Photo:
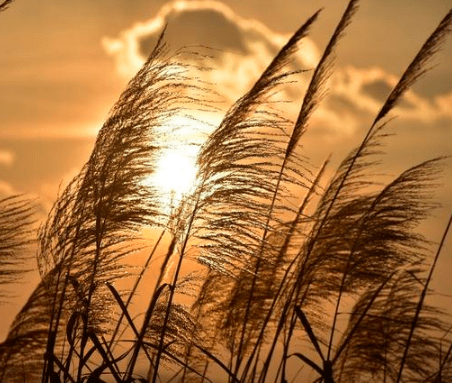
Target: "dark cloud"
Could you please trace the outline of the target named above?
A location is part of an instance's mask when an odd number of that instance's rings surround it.
[[[245,54],[249,53],[243,34],[238,25],[231,20],[227,18],[225,14],[216,9],[207,9],[200,8],[196,9],[190,9],[183,12],[172,9],[171,11],[164,16],[164,23],[168,25],[166,33],[165,40],[170,46],[177,47],[182,46],[203,45],[218,49]],[[146,58],[155,46],[158,36],[161,30],[143,37],[139,39],[139,51]]]
[[[361,90],[363,94],[371,96],[374,99],[382,104],[383,104],[386,99],[394,87],[384,79],[380,79],[375,81],[374,81],[363,84]],[[415,109],[416,105],[411,102],[406,98],[402,98],[400,102],[398,103],[399,107],[406,109]]]
[[[214,70],[202,74],[205,80],[216,85],[216,90],[229,103],[234,101],[248,90],[288,38],[269,29],[264,25],[255,20],[242,18],[221,2],[213,1],[187,1],[181,0],[168,3],[160,10],[154,18],[132,26],[115,38],[104,38],[104,46],[110,54],[115,57],[118,70],[129,77],[136,72],[154,46],[163,27],[168,24],[165,40],[174,49],[187,45],[208,45],[219,50],[219,59],[212,66]],[[349,65],[343,66],[337,61],[330,83],[329,95],[323,101],[314,115],[311,127],[326,134],[338,133],[351,135],[367,126],[372,120],[398,80],[398,76],[392,74],[376,63],[374,67]],[[440,99],[428,99],[414,92],[408,92],[401,101],[395,113],[401,120],[410,122],[417,121],[424,126],[429,126],[441,117],[449,121],[452,116],[450,110],[452,95],[446,94]],[[292,101],[290,108],[291,118],[296,116],[312,71],[296,77],[298,84],[286,85],[280,99]],[[301,43],[298,55],[288,69],[309,69],[315,67],[320,55],[317,46],[307,37]],[[338,55],[342,48],[342,43]]]
[[[136,24],[123,31],[116,38],[106,37],[103,41],[105,49],[115,58],[118,71],[126,77],[130,77],[138,71],[144,60],[153,49],[162,30],[167,25],[164,39],[172,51],[187,46],[206,46],[214,49],[207,52],[211,58],[200,63],[215,70],[203,73],[203,80],[214,84],[218,92],[229,105],[248,91],[288,39],[290,35],[282,35],[271,30],[258,21],[240,17],[224,4],[217,1],[194,1],[178,1],[170,2],[160,9],[155,17],[144,22]],[[312,69],[319,58],[318,49],[308,36],[300,43],[300,49],[294,56],[293,62],[287,66],[288,70]],[[301,102],[302,97],[300,89],[305,88],[308,75],[298,76],[302,86],[291,87],[287,86],[281,99]]]
[[[363,85],[362,87],[362,91],[366,94],[370,95],[370,96],[379,101],[384,101],[386,98],[390,93],[393,87],[384,80],[378,80]]]
[[[334,112],[340,115],[346,114],[351,115],[358,116],[363,113],[363,110],[360,108],[358,103],[352,101],[351,99],[340,94],[331,94],[325,102],[325,106],[329,109],[334,110]]]

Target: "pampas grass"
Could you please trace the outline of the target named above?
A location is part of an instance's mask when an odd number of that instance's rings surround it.
[[[0,199],[0,303],[6,303],[2,301],[8,298],[7,286],[15,282],[19,282],[27,271],[25,267],[28,259],[31,257],[30,248],[33,242],[33,236],[35,219],[34,216],[36,209],[33,201],[21,195],[17,195]]]
[[[445,313],[424,301],[432,292],[429,286],[450,222],[433,259],[430,242],[418,232],[418,226],[437,207],[431,198],[446,159],[437,157],[410,168],[383,185],[374,180],[374,166],[383,158],[389,114],[404,94],[422,74],[452,27],[452,11],[448,13],[420,50],[382,106],[361,143],[347,155],[330,178],[326,179],[328,160],[316,171],[298,151],[311,116],[327,93],[327,80],[333,69],[334,52],[358,8],[358,0],[351,0],[314,71],[294,123],[274,108],[275,94],[297,74],[285,69],[319,15],[319,11],[306,21],[284,46],[251,89],[234,104],[200,149],[196,186],[169,210],[162,209],[158,186],[144,185],[143,181],[154,172],[158,157],[165,144],[160,131],[176,115],[190,117],[193,104],[200,110],[213,109],[210,87],[192,75],[195,65],[184,64],[181,55],[196,55],[186,50],[170,54],[162,34],[152,54],[119,99],[99,133],[91,158],[60,196],[39,232],[38,266],[43,279],[17,317],[0,349],[1,381],[84,382],[144,382],[173,381],[286,382],[293,378],[296,366],[312,370],[317,382],[400,381],[439,382],[451,379],[450,321]],[[0,275],[4,283],[17,276],[20,268],[10,261],[28,240],[29,207],[18,198],[0,201],[7,208],[1,217],[14,218],[0,222]],[[139,252],[149,253],[140,271],[132,266],[130,256]],[[144,313],[136,313],[133,303],[140,293],[148,303]],[[145,272],[153,276],[153,286],[141,289]],[[142,228],[155,228],[153,238],[143,238]],[[197,262],[197,272],[185,272],[185,266]],[[120,282],[126,278],[132,281],[127,291]]]

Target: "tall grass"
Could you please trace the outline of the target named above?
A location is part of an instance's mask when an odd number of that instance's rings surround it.
[[[33,241],[33,225],[35,222],[34,216],[35,210],[34,202],[23,196],[18,195],[0,199],[0,286],[3,288],[0,291],[0,298],[2,301],[8,298],[7,287],[11,284],[19,281],[27,271],[26,266],[27,261],[31,256],[29,249]]]
[[[313,73],[295,123],[274,109],[274,94],[297,74],[286,69],[320,12],[307,20],[284,46],[251,89],[234,104],[200,149],[196,188],[168,212],[160,206],[159,191],[142,182],[154,172],[159,152],[166,144],[158,132],[176,115],[189,115],[192,105],[201,110],[213,108],[209,86],[190,74],[193,67],[182,62],[181,54],[195,57],[196,53],[183,50],[170,55],[162,34],[152,54],[119,99],[99,133],[91,158],[60,196],[39,233],[38,265],[43,279],[17,317],[0,349],[1,382],[146,382],[171,381],[286,382],[296,378],[295,370],[304,369],[304,380],[330,382],[445,382],[452,379],[450,320],[444,312],[426,303],[433,272],[450,226],[450,220],[436,252],[417,229],[437,205],[431,199],[446,159],[434,158],[406,170],[384,185],[375,178],[375,165],[383,158],[389,114],[410,86],[426,71],[429,61],[452,28],[452,10],[445,17],[420,50],[382,106],[361,143],[348,154],[330,178],[326,179],[328,159],[318,171],[311,169],[300,148],[312,114],[325,95],[336,48],[358,8],[358,0],[351,0]],[[140,252],[149,254],[140,270],[132,267],[131,256]],[[0,237],[2,247],[11,250],[23,242],[19,224],[14,244]],[[137,316],[133,303],[139,295],[149,303],[144,312]],[[154,285],[142,289],[145,272],[153,276]],[[143,236],[144,227],[152,227],[156,236],[150,239]],[[195,261],[202,274],[183,271]],[[119,288],[124,278],[133,279],[128,290]],[[28,217],[26,209],[14,213]]]

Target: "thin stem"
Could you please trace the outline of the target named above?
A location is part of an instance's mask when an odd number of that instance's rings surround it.
[[[199,204],[200,196],[200,192],[198,192],[195,205],[194,206],[192,214],[191,213],[183,244],[181,248],[179,258],[175,272],[172,284],[170,286],[170,293],[163,325],[160,337],[159,345],[157,353],[156,361],[155,372],[153,376],[152,383],[156,383],[157,375],[159,367],[161,356],[162,356],[164,339],[166,331],[168,324],[170,312],[176,288],[177,281],[178,281],[185,252],[186,246],[187,246],[191,231]],[[200,190],[202,190],[202,184]]]
[[[139,275],[135,281],[134,285],[128,297],[126,302],[124,304],[126,309],[128,309],[130,303],[137,289],[139,284],[151,261],[167,229],[163,229],[161,233],[153,248],[148,257]],[[109,343],[109,347],[116,346],[117,342],[114,346],[113,344],[114,342],[125,314],[124,312],[121,312],[120,318],[118,320],[114,331],[110,339]],[[156,288],[159,286],[157,284]]]
[[[399,383],[402,377],[402,373],[405,365],[413,334],[416,328],[420,313],[422,309],[423,305],[428,289],[429,284],[432,278],[433,273],[438,260],[445,241],[447,237],[450,227],[452,223],[452,214],[451,214],[445,230],[442,237],[435,256],[434,260],[432,264],[426,281],[423,289],[420,296],[413,321],[412,321],[410,330],[402,358],[396,382]]]

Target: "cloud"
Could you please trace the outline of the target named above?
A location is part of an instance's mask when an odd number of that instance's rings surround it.
[[[344,68],[339,68],[333,77],[332,92],[335,96],[340,97],[358,106],[361,110],[366,111],[372,114],[376,114],[388,95],[398,82],[399,78],[387,72],[380,68],[358,68],[349,66]],[[427,123],[436,122],[442,119],[448,119],[452,118],[452,92],[444,95],[438,95],[430,99],[425,98],[410,89],[405,95],[395,113],[400,119],[411,121],[416,120]]]
[[[103,39],[103,45],[107,52],[115,58],[118,71],[124,76],[130,78],[136,73],[152,50],[165,25],[167,25],[165,40],[172,49],[176,50],[182,47],[206,46],[215,50],[211,51],[213,63],[207,65],[214,65],[214,70],[204,73],[205,80],[215,83],[221,94],[230,102],[234,101],[249,89],[290,36],[273,32],[259,21],[243,19],[222,3],[217,1],[198,1],[174,1],[163,6],[156,16],[146,22],[139,23],[124,31],[116,38],[107,37]],[[312,69],[319,58],[319,51],[311,39],[305,37],[292,67],[298,69]]]
[[[217,1],[180,1],[168,2],[151,20],[133,25],[115,37],[103,38],[104,49],[114,58],[117,71],[129,79],[138,71],[151,51],[163,28],[167,24],[165,39],[174,52],[182,46],[210,45],[214,50],[213,61],[205,60],[212,70],[197,73],[201,78],[215,85],[215,90],[223,96],[228,107],[249,89],[290,36],[274,32],[259,22],[242,18],[225,5]],[[335,66],[328,84],[328,93],[311,118],[303,148],[315,163],[320,163],[331,152],[340,157],[359,141],[370,126],[386,98],[400,78],[380,67]],[[389,117],[398,117],[390,125],[389,130],[398,132],[398,136],[391,139],[391,148],[401,154],[397,160],[393,159],[394,165],[403,166],[399,160],[401,155],[410,165],[438,155],[448,155],[452,139],[452,92],[427,98],[410,89]],[[296,117],[312,72],[294,76],[296,83],[286,85],[283,91],[278,95],[279,99],[290,101],[283,109],[292,120]],[[312,39],[306,38],[301,41],[300,48],[294,60],[287,66],[288,70],[313,69],[318,62],[321,52]]]
[[[3,198],[16,194],[17,194],[15,190],[12,185],[4,181],[0,180],[0,199]]]
[[[0,166],[10,166],[13,164],[15,157],[14,153],[8,150],[6,150],[0,149]]]
[[[167,25],[165,40],[174,50],[184,46],[207,45],[217,50],[212,63],[206,63],[215,69],[203,73],[203,79],[215,84],[217,90],[230,104],[245,93],[249,89],[289,37],[272,31],[260,22],[241,18],[223,3],[215,1],[187,1],[181,0],[168,3],[162,7],[156,16],[148,21],[136,24],[125,30],[117,38],[105,37],[102,43],[107,52],[114,57],[118,72],[129,78],[135,74],[144,62],[145,58],[152,50],[163,28]],[[337,133],[351,135],[369,125],[393,87],[397,84],[398,78],[378,67],[362,68],[349,66],[335,68],[330,82],[329,94],[312,118],[311,127],[325,134]],[[400,120],[423,125],[435,123],[445,125],[452,120],[452,93],[435,97],[429,100],[412,91],[408,91],[395,113]],[[289,69],[305,69],[314,67],[320,56],[319,49],[311,39],[305,38],[302,42],[299,52]],[[294,101],[291,111],[293,115],[297,112],[309,79],[308,75],[297,76],[298,84],[287,86],[282,98]]]

